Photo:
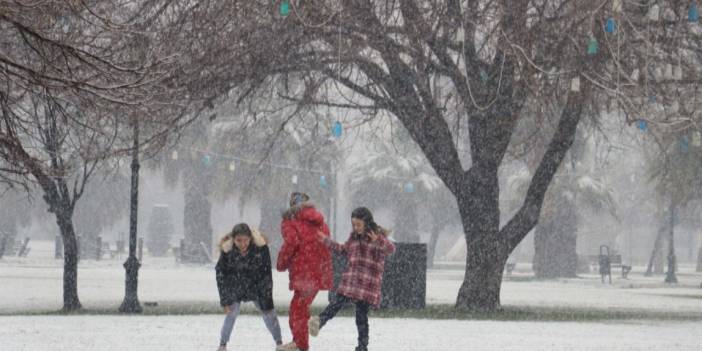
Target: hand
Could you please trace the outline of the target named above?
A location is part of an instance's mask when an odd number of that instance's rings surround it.
[[[228,306],[224,306],[224,311],[225,315],[227,315],[231,313],[231,309],[230,306],[226,305]]]
[[[324,232],[320,230],[317,234],[318,234],[318,238],[320,242],[324,242],[327,237],[327,236]]]
[[[368,235],[371,241],[371,242],[375,242],[377,240],[379,235],[372,231],[369,231],[367,235]]]

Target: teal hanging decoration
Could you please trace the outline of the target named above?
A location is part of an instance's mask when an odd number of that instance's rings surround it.
[[[698,8],[696,3],[692,3],[688,11],[688,21],[691,22],[698,22],[699,20],[699,15]]]
[[[414,193],[415,190],[414,185],[412,182],[407,182],[404,187],[404,191],[407,193]]]
[[[653,104],[657,102],[657,99],[655,95],[650,95],[649,98],[649,103]]]
[[[593,37],[592,36],[588,44],[587,50],[587,54],[589,55],[593,55],[597,54],[599,49],[597,40]]]
[[[280,6],[280,14],[282,17],[286,17],[289,15],[290,5],[289,0],[282,0]]]
[[[614,19],[609,17],[606,23],[605,30],[608,33],[614,33],[616,30],[616,23]]]
[[[326,188],[328,185],[327,180],[325,175],[321,175],[320,178],[320,185],[322,188]]]
[[[211,164],[211,159],[210,155],[204,155],[203,158],[203,164],[206,166],[210,166]]]
[[[480,72],[480,78],[483,83],[487,82],[489,77],[488,78],[488,74],[485,71],[481,69]]]
[[[341,123],[338,121],[336,121],[333,126],[332,129],[332,135],[337,138],[341,137],[343,131],[343,127]]]
[[[645,120],[642,120],[638,121],[638,128],[643,131],[647,131],[648,128],[647,123]]]
[[[680,141],[680,149],[683,153],[687,153],[689,150],[689,141],[687,136],[683,136]]]

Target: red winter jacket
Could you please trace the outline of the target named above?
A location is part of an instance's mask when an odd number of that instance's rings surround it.
[[[285,213],[281,225],[281,230],[284,241],[277,260],[277,271],[289,270],[289,289],[300,291],[327,290],[331,289],[333,285],[333,270],[330,250],[324,243],[320,242],[318,235],[320,231],[329,236],[330,232],[323,215],[310,204],[304,204],[293,207]]]

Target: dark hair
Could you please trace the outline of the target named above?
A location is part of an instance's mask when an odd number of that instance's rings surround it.
[[[250,228],[249,227],[246,223],[240,223],[236,225],[235,225],[232,230],[231,232],[231,236],[234,237],[238,235],[244,235],[250,237],[252,237],[252,233]]]
[[[364,207],[360,207],[353,210],[351,216],[353,218],[361,220],[364,222],[366,230],[371,230],[375,232],[379,232],[383,230],[375,222],[373,216],[371,212],[368,208]]]

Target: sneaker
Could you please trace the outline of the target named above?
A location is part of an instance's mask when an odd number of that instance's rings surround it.
[[[309,334],[314,337],[317,337],[319,333],[320,329],[320,318],[315,316],[316,317],[311,317],[308,322],[308,326]]]
[[[279,345],[276,347],[276,351],[300,351],[295,342],[294,341],[286,344],[280,345]]]
[[[227,351],[226,345],[222,345],[216,350],[219,351]]]

